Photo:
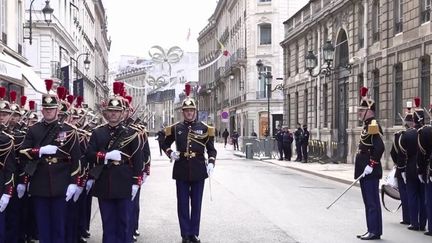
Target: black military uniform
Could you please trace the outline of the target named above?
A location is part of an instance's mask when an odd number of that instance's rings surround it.
[[[283,145],[283,149],[285,156],[285,160],[290,161],[292,156],[292,147],[293,137],[291,133],[289,132],[288,127],[284,128],[286,129],[283,133],[282,139]]]
[[[30,182],[29,191],[34,201],[40,242],[65,242],[65,227],[66,206],[67,200],[70,200],[76,192],[78,179],[78,174],[80,170],[80,160],[81,154],[78,141],[77,129],[56,119],[49,122],[43,120],[30,127],[27,133],[20,152],[21,159],[28,161],[25,170],[30,177]],[[50,94],[53,82],[52,80],[46,80],[47,90],[48,94],[43,95],[42,100],[42,105],[43,109],[54,109],[58,113],[59,105],[59,100],[57,96]]]
[[[418,133],[414,121],[414,114],[410,105],[407,113],[405,117],[405,122],[411,124],[406,130],[402,132],[399,138],[399,144],[401,151],[401,163],[402,173],[406,172],[406,185],[410,218],[410,224],[407,229],[414,230],[425,230],[426,220],[425,191],[424,184],[419,180],[417,167],[418,159]]]
[[[380,161],[385,148],[382,138],[382,129],[374,118],[375,102],[367,97],[367,88],[363,87],[361,90],[361,95],[362,99],[360,103],[359,111],[364,112],[361,118],[363,122],[363,129],[361,133],[357,154],[355,160],[355,179],[360,178],[360,183],[362,195],[366,211],[367,231],[365,234],[356,236],[364,240],[369,240],[380,239],[382,232],[382,215],[379,196],[379,181],[382,177],[382,167]]]
[[[165,128],[166,137],[163,146],[164,151],[170,159],[177,159],[174,164],[173,177],[176,181],[178,206],[178,215],[183,242],[200,242],[199,237],[199,231],[202,197],[204,186],[204,182],[211,172],[214,166],[217,152],[214,146],[215,129],[202,122],[186,120]],[[182,109],[196,109],[195,101],[188,97],[183,102]],[[177,152],[174,152],[170,147],[175,141]],[[206,159],[205,154],[206,150],[208,155],[208,164],[206,167]],[[191,90],[187,83],[186,91]]]
[[[0,242],[5,243],[6,241],[5,233],[6,223],[11,223],[5,221],[5,210],[8,206],[10,200],[13,194],[14,187],[13,182],[14,175],[16,168],[16,163],[14,149],[14,143],[13,136],[7,132],[7,126],[8,120],[0,122],[0,160],[1,164],[0,173],[0,194],[2,195],[0,199]],[[10,116],[12,112],[10,104],[8,101],[4,100],[6,93],[5,87],[0,87],[0,113],[6,113]]]
[[[391,157],[393,161],[396,166],[396,171],[395,176],[397,180],[398,189],[401,201],[402,213],[402,219],[400,223],[410,225],[410,220],[408,202],[405,178],[406,180],[406,174],[403,174],[405,170],[401,154],[402,153],[400,148],[399,141],[402,131],[399,131],[394,134],[394,138],[392,148],[390,152]]]
[[[92,191],[93,195],[98,198],[103,227],[103,242],[122,242],[129,243],[131,238],[130,225],[130,209],[133,205],[132,200],[135,196],[142,182],[143,163],[139,133],[130,127],[125,127],[123,123],[113,126],[106,124],[95,129],[91,136],[87,151],[87,158],[90,163],[94,163],[95,167],[90,171],[90,175],[95,181]],[[106,109],[108,111],[118,111],[123,112],[125,107],[123,99],[120,95],[122,91],[119,87],[119,82],[114,82],[114,92],[115,96],[109,99]],[[107,158],[112,153],[120,154],[120,160]]]

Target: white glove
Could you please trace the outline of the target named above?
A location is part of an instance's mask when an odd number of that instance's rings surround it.
[[[40,147],[39,152],[39,157],[42,157],[42,155],[51,155],[56,154],[56,153],[58,149],[58,147],[54,145],[48,145]]]
[[[73,197],[73,201],[76,202],[77,202],[80,196],[83,191],[84,188],[82,187],[78,187],[78,185],[75,193]]]
[[[134,184],[133,186],[132,184],[132,197],[131,201],[133,201],[137,194],[139,187],[139,186]]]
[[[174,159],[174,161],[177,161],[180,157],[178,153],[174,151],[172,151],[170,155],[171,160],[170,161],[171,163]]]
[[[108,160],[113,160],[120,161],[121,159],[121,154],[119,150],[113,150],[111,151],[106,153],[105,158],[105,164],[107,164]]]
[[[17,194],[18,198],[22,198],[24,195],[26,191],[26,185],[24,184],[18,184],[16,190],[17,190]]]
[[[419,181],[423,184],[425,184],[425,182],[422,176],[423,175],[418,175]]]
[[[373,171],[373,167],[372,167],[368,165],[367,165],[364,170],[363,175],[364,173],[364,176],[371,174]]]
[[[86,185],[86,189],[87,195],[93,186],[95,181],[93,179],[88,179],[90,180],[87,180]]]
[[[77,185],[75,184],[70,184],[67,189],[66,196],[66,201],[69,201],[73,196],[76,193],[77,189]]]
[[[407,183],[406,172],[401,172],[401,175],[403,180],[405,184]]]
[[[3,212],[6,208],[8,204],[11,197],[11,196],[7,194],[3,194],[0,199],[0,212]]]
[[[212,163],[208,163],[207,168],[207,173],[210,178],[212,174],[214,169],[214,164]]]

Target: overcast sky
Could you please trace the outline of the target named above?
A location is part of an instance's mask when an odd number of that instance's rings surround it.
[[[109,0],[104,0],[104,5],[106,9],[108,18],[108,32],[112,39],[112,44],[110,54],[110,62],[117,61],[120,55],[131,55],[147,57],[149,48],[154,45],[159,45],[166,49],[175,45],[179,46],[186,51],[198,51],[198,45],[196,40],[200,31],[205,27],[217,4],[216,0]],[[190,27],[191,33],[189,41],[185,41]]]

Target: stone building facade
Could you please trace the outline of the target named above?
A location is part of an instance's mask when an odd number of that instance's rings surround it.
[[[208,123],[215,125],[218,131],[223,131],[226,127],[231,132],[236,129],[243,136],[249,136],[254,130],[261,138],[269,126],[267,119],[268,115],[267,106],[267,87],[265,78],[259,79],[256,64],[258,60],[262,60],[266,72],[271,70],[273,77],[273,88],[280,83],[276,78],[281,78],[283,74],[283,61],[282,50],[279,45],[284,35],[282,23],[285,17],[296,12],[307,1],[303,0],[259,0],[255,1],[243,0],[220,0],[213,14],[209,19],[209,23],[200,33],[198,38],[199,46],[199,66],[211,65],[199,71],[199,86],[201,86],[199,97],[200,111],[208,113]],[[283,97],[282,92],[276,91],[271,94],[270,125],[270,131],[283,122]],[[229,51],[217,61],[210,65],[224,51]],[[227,114],[227,119],[221,119],[221,113]],[[220,48],[221,43],[225,49]]]
[[[307,124],[312,132],[312,138],[328,142],[328,155],[352,163],[355,156],[361,125],[357,117],[357,108],[360,99],[359,90],[361,86],[368,86],[370,95],[377,103],[377,116],[384,130],[384,138],[387,149],[383,161],[389,166],[393,165],[388,158],[394,132],[402,129],[402,122],[397,113],[403,114],[406,102],[417,96],[422,98],[422,105],[426,107],[430,105],[430,83],[431,73],[430,54],[432,50],[432,25],[430,21],[430,1],[408,0],[395,0],[391,1],[377,0],[340,0],[336,1],[326,0],[311,1],[293,16],[284,21],[285,39],[280,43],[284,52],[284,80],[286,89],[284,93],[284,117],[292,129],[296,127],[297,122]],[[329,76],[320,75],[314,79],[305,68],[305,56],[311,49],[316,54],[322,52],[321,48],[327,39],[331,41],[335,47],[334,58],[331,66],[335,69]],[[319,65],[312,73],[317,74],[320,64],[324,66],[322,55],[318,55]]]

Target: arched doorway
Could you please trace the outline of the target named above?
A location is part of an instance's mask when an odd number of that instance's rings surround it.
[[[341,29],[338,34],[336,41],[335,58],[335,80],[334,78],[335,86],[335,99],[336,105],[335,120],[337,135],[337,153],[336,155],[339,161],[346,162],[347,158],[348,150],[348,135],[346,130],[348,127],[348,93],[349,71],[345,68],[349,61],[349,57],[348,40],[346,32],[344,29]]]

